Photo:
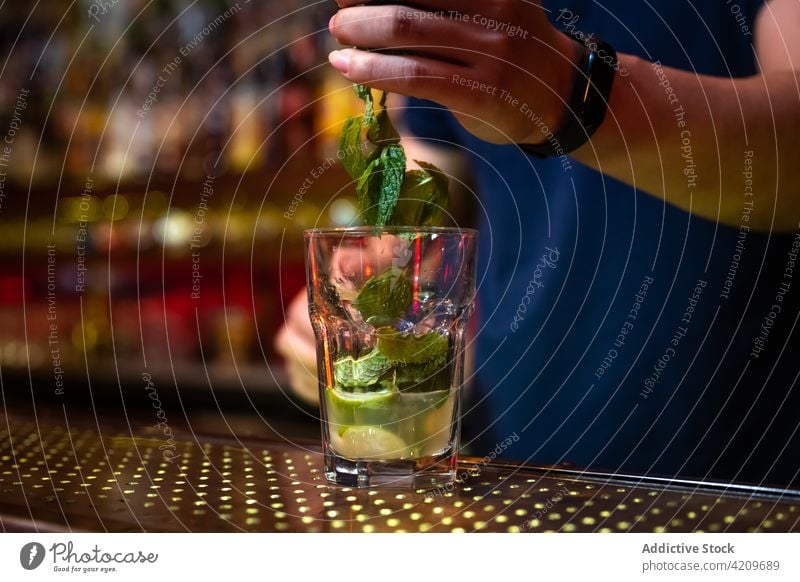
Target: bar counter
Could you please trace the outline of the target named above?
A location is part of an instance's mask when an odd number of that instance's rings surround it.
[[[169,445],[155,431],[132,432],[128,427],[104,425],[103,420],[75,425],[50,418],[26,418],[6,410],[0,421],[0,527],[2,531],[197,532],[524,532],[800,532],[800,492],[748,486],[727,486],[687,481],[671,481],[503,463],[488,463],[472,458],[461,459],[458,482],[451,490],[415,491],[395,489],[353,489],[333,486],[323,481],[319,444],[268,440],[225,438],[181,432]]]

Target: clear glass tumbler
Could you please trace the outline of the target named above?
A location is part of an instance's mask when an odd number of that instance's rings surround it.
[[[460,400],[463,375],[466,326],[475,304],[477,231],[452,228],[356,228],[307,230],[305,236],[310,316],[317,342],[322,430],[326,479],[350,487],[384,486],[430,488],[451,483],[455,477],[460,428]]]

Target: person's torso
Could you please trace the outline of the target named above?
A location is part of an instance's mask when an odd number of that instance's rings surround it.
[[[582,466],[673,474],[736,476],[714,466],[749,467],[737,477],[755,478],[770,468],[757,462],[762,450],[750,450],[763,434],[767,443],[786,442],[782,417],[776,416],[780,398],[789,391],[796,367],[788,356],[779,357],[797,313],[799,288],[782,295],[782,313],[771,323],[768,317],[779,293],[793,235],[758,234],[700,219],[571,160],[533,160],[514,146],[490,146],[457,128],[460,142],[469,150],[482,201],[481,238],[480,326],[476,361],[478,386],[467,417],[469,449],[478,456],[513,433],[522,437],[507,456],[547,463],[572,461]],[[684,0],[643,3],[586,1],[545,2],[556,25],[601,36],[621,52],[704,74],[739,77],[755,73],[751,34],[757,2],[696,4]],[[744,206],[745,176],[739,189],[721,194]],[[757,353],[765,320],[770,330],[761,352]],[[742,172],[748,164],[744,150],[740,155]],[[765,381],[774,363],[778,364],[766,386]]]

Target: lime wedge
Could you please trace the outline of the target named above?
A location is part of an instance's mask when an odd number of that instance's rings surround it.
[[[406,444],[401,438],[389,431],[373,426],[353,426],[345,429],[340,436],[336,430],[331,432],[331,446],[337,454],[352,459],[379,460],[390,460],[408,458],[410,453]]]

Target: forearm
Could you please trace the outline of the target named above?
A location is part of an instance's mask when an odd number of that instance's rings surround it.
[[[794,230],[800,221],[800,148],[797,143],[800,132],[800,98],[797,72],[778,72],[741,79],[709,77],[656,65],[628,55],[620,55],[620,65],[629,75],[617,78],[611,96],[606,120],[590,142],[574,153],[576,159],[608,175],[623,181],[681,208],[708,219],[736,226],[743,224],[758,230]],[[752,184],[744,174],[747,162],[752,166]]]
[[[745,79],[715,78],[667,68],[660,69],[636,57],[622,55],[619,62],[630,74],[615,81],[607,119],[590,141],[572,154],[582,162],[679,207],[709,219],[736,226],[743,224],[759,230],[796,230],[800,217],[800,104],[797,73],[776,71]],[[343,8],[331,23],[332,34],[345,46],[361,47],[331,53],[331,63],[351,81],[398,93],[434,100],[449,108],[464,127],[479,138],[497,143],[542,143],[542,127],[559,128],[574,76],[575,51],[582,47],[554,29],[538,2],[493,1],[415,0],[416,8],[359,0],[337,0]],[[780,60],[779,49],[760,47],[759,56],[768,71],[800,63],[800,47],[791,43],[796,34],[782,34],[772,11],[767,19],[761,17],[755,40],[782,38],[782,50],[793,58]],[[431,17],[443,13],[473,14],[500,23],[512,23],[531,34],[527,37],[498,34],[474,22],[476,18]],[[780,22],[791,22],[791,14],[800,19],[798,0],[770,0],[769,10],[781,8]],[[752,168],[751,184],[743,174],[747,159]],[[390,53],[364,49],[393,49]]]

